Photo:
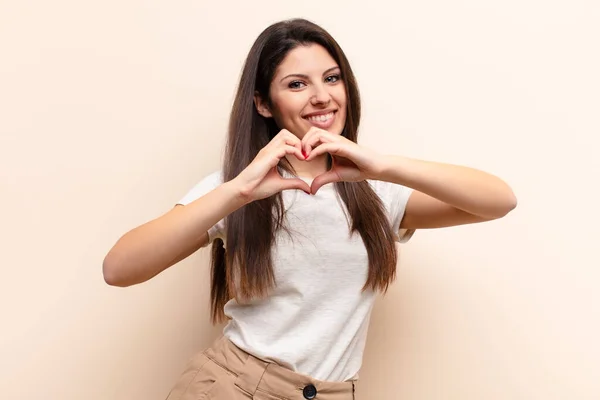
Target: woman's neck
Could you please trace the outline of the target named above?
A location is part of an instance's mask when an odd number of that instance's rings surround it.
[[[310,162],[298,160],[295,156],[291,155],[286,155],[287,162],[289,162],[296,172],[298,177],[301,177],[313,179],[317,176],[322,174],[328,170],[327,165],[328,156],[326,154],[316,158]]]

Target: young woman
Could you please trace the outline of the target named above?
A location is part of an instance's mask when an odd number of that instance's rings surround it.
[[[339,45],[325,30],[307,20],[297,19],[276,23],[263,31],[252,47],[246,61],[231,114],[226,154],[222,169],[202,179],[170,212],[125,234],[110,251],[103,264],[104,277],[110,285],[127,286],[145,281],[212,242],[212,321],[228,321],[222,337],[209,348],[193,358],[167,399],[171,400],[228,399],[304,399],[341,400],[354,398],[354,385],[362,360],[370,313],[376,294],[386,290],[395,277],[397,258],[395,242],[406,242],[416,229],[446,227],[501,218],[517,205],[512,189],[499,178],[474,169],[378,153],[357,144],[360,109],[359,92],[350,65]]]

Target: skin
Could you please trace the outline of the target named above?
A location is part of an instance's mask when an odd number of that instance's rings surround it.
[[[129,286],[146,281],[192,254],[208,242],[207,229],[234,211],[253,201],[271,196],[283,190],[302,190],[313,196],[324,185],[339,181],[359,181],[368,179],[392,182],[413,188],[414,192],[409,198],[401,225],[402,229],[438,228],[492,220],[503,217],[516,207],[517,200],[510,187],[498,177],[473,168],[414,159],[399,155],[381,154],[340,136],[346,120],[346,89],[342,81],[335,78],[337,65],[325,49],[317,45],[299,46],[290,52],[280,65],[270,86],[271,108],[260,96],[255,96],[255,105],[260,114],[268,118],[274,118],[281,130],[239,175],[186,206],[179,205],[163,215],[135,228],[123,235],[108,253],[103,263],[103,274],[107,283],[116,286]],[[313,179],[310,185],[300,178],[283,179],[277,171],[277,165],[285,156],[301,177]],[[327,122],[310,121],[305,116],[335,110],[335,118]],[[333,167],[327,171],[327,153],[333,157]]]
[[[401,228],[409,229],[436,228],[485,221],[501,218],[516,207],[517,200],[509,186],[496,176],[468,167],[424,161],[401,156],[380,154],[357,144],[341,136],[346,117],[346,91],[335,61],[321,45],[312,44],[305,46],[300,46],[290,52],[280,65],[270,86],[271,108],[261,97],[255,96],[255,104],[260,114],[275,121],[283,130],[291,132],[297,140],[287,140],[288,145],[300,147],[304,160],[297,153],[285,155],[300,176],[311,178],[310,193],[315,194],[323,185],[338,181],[382,180],[404,185],[415,189],[408,202]],[[325,128],[319,123],[306,118],[308,114],[331,111],[335,110],[333,123]],[[326,156],[328,152],[333,158],[333,167],[328,171],[326,167]]]
[[[265,117],[274,119],[278,126],[290,132],[301,141],[311,128],[322,126],[317,122],[312,122],[307,116],[318,114],[325,114],[329,111],[334,111],[333,121],[325,130],[335,135],[340,135],[345,125],[347,100],[345,84],[341,78],[339,66],[326,50],[320,45],[313,44],[306,46],[300,46],[291,51],[284,59],[277,69],[270,86],[271,108],[259,97],[255,96],[255,102],[258,112]],[[297,171],[298,175],[311,178],[326,171],[326,156],[322,155],[308,162],[287,155],[288,160]]]

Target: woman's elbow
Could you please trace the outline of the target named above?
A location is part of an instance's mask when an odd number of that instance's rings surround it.
[[[122,287],[130,286],[123,275],[123,270],[117,261],[114,256],[109,253],[105,258],[102,265],[102,270],[103,276],[105,283],[111,286]]]
[[[496,218],[501,218],[507,215],[508,214],[517,207],[517,203],[518,203],[517,199],[513,192],[511,191],[506,197],[498,211],[498,216],[497,214]]]

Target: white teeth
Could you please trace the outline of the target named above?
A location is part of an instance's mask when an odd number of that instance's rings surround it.
[[[325,122],[331,118],[333,117],[333,112],[323,115],[314,116],[308,117],[309,122],[310,121],[321,122]]]

